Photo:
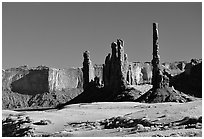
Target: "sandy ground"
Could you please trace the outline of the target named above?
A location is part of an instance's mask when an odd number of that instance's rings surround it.
[[[103,129],[77,128],[72,126],[71,123],[94,122],[119,116],[123,116],[136,119],[143,118],[147,118],[156,123],[167,123],[183,119],[186,116],[193,117],[197,117],[202,116],[202,100],[198,100],[193,102],[183,103],[172,103],[174,102],[164,103],[150,104],[134,102],[105,102],[89,103],[77,104],[69,105],[64,108],[60,110],[55,109],[43,111],[28,111],[18,112],[7,110],[2,110],[2,119],[6,118],[10,114],[16,115],[23,114],[33,119],[33,123],[42,120],[50,120],[52,124],[44,125],[31,125],[35,127],[35,135],[47,135],[49,134],[53,136],[79,136],[83,137],[88,136],[102,137],[107,136],[129,136],[127,137],[138,136],[142,137],[145,136],[177,136],[180,134],[189,134],[185,136],[202,136],[202,129],[190,128],[192,129],[172,129],[160,131],[138,132],[131,128],[113,129]]]

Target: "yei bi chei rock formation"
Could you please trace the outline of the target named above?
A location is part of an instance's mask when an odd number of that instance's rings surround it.
[[[128,57],[124,50],[125,46],[123,40],[118,39],[110,44],[111,52],[106,56],[104,64],[92,64],[89,51],[84,51],[83,56],[84,60],[82,66],[78,68],[73,68],[59,69],[42,66],[31,68],[27,66],[21,66],[17,68],[13,68],[2,70],[2,105],[3,109],[33,108],[46,107],[55,107],[61,104],[77,103],[84,102],[107,101],[128,101],[151,102],[164,102],[168,101],[185,102],[191,100],[184,94],[182,92],[193,95],[197,97],[202,97],[202,61],[192,59],[191,62],[182,61],[161,63],[159,53],[159,39],[158,24],[153,22],[153,58],[151,62],[129,62]],[[153,88],[141,96],[141,92],[131,87],[132,86],[142,84],[152,84]]]

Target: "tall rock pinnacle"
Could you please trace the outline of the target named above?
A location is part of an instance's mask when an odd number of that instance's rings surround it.
[[[152,83],[154,89],[159,88],[161,87],[162,77],[162,72],[160,68],[160,63],[159,48],[158,40],[159,40],[158,24],[159,23],[153,23],[153,55],[152,64],[153,68]]]
[[[159,37],[158,30],[158,23],[153,23],[153,52],[152,67],[153,67],[152,72],[152,82],[153,88],[152,88],[137,99],[136,101],[141,102],[155,103],[166,102],[187,102],[188,100],[185,95],[178,91],[174,89],[172,85],[169,84],[170,80],[173,77],[164,69],[163,69],[160,63],[159,48],[158,41]]]
[[[89,51],[85,51],[83,54],[84,59],[83,64],[83,70],[82,68],[83,74],[83,81],[84,79],[83,88],[85,89],[89,83],[90,82],[92,81],[90,80],[94,80],[94,69],[92,63],[90,59],[90,53]]]

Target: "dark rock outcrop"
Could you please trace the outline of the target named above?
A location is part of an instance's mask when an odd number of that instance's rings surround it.
[[[127,87],[127,88],[114,97],[115,98],[111,101],[117,102],[128,101],[135,101],[141,96],[142,92],[136,89],[131,87]]]
[[[186,71],[180,74],[173,77],[171,81],[172,84],[175,88],[176,89],[185,93],[193,96],[202,98],[202,62],[201,62],[197,64],[192,66],[191,67],[190,69],[186,69]]]
[[[181,92],[176,90],[172,87],[166,87],[164,88],[157,88],[156,90],[152,88],[153,89],[151,89],[143,95],[136,100],[136,101],[144,103],[154,103],[171,102],[177,102],[182,103],[191,101],[195,100],[195,98],[187,95]]]
[[[17,115],[15,116],[9,116],[5,119],[2,120],[2,136],[5,137],[33,137],[34,135],[34,129],[35,131],[34,127],[31,126],[32,122],[32,120],[27,116],[28,117]]]

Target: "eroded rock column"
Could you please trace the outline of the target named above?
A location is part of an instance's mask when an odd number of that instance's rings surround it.
[[[92,63],[90,59],[90,53],[89,51],[85,51],[83,54],[83,56],[84,58],[82,72],[83,70],[83,82],[84,80],[83,85],[84,90],[87,86],[88,86],[89,82],[94,81],[94,69]]]
[[[161,87],[162,77],[162,72],[160,68],[160,63],[159,48],[159,43],[158,45],[159,40],[158,25],[158,23],[153,23],[153,55],[152,64],[153,68],[152,79],[152,84],[154,89],[159,88]]]
[[[155,89],[169,87],[169,78],[167,74],[166,73],[168,72],[164,72],[161,68],[160,61],[159,50],[159,46],[158,42],[159,38],[158,27],[158,23],[153,23],[153,55],[152,64],[153,68],[152,75],[152,81],[153,89]]]
[[[119,92],[125,88],[127,84],[127,74],[129,65],[127,56],[124,52],[124,44],[122,40],[118,39],[117,41],[112,43],[111,45],[112,53],[107,56],[105,61],[104,70],[104,79],[105,87],[110,89],[111,91],[115,93]]]

